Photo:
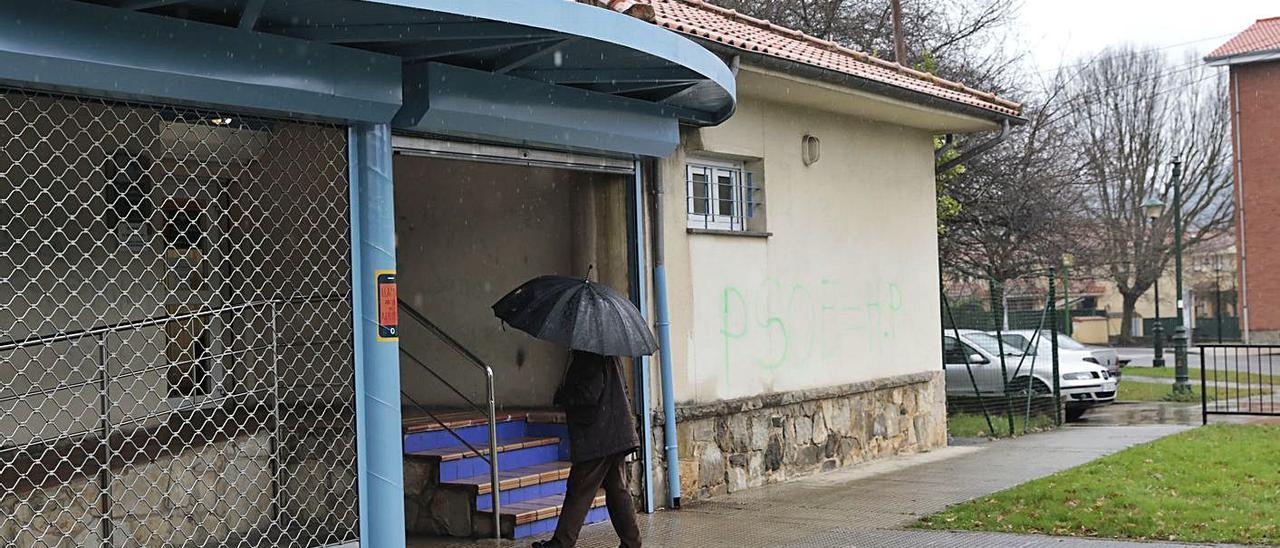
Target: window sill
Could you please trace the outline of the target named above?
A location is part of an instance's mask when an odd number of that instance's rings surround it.
[[[768,238],[772,236],[772,232],[750,231],[716,229],[694,228],[691,227],[686,229],[687,234],[698,234],[741,237],[756,238]]]

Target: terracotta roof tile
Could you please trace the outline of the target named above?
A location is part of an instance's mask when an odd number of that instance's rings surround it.
[[[878,58],[809,35],[700,0],[636,0],[653,5],[655,14],[653,22],[668,29],[742,50],[797,62],[870,80],[1005,115],[1018,116],[1021,112],[1020,104],[1003,98]]]
[[[1213,60],[1240,55],[1273,51],[1280,51],[1280,16],[1258,20],[1245,30],[1210,53],[1205,59]]]

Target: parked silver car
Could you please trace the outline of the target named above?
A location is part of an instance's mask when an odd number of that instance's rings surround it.
[[[949,397],[975,396],[974,386],[982,396],[1004,394],[1005,388],[1022,392],[1029,389],[1041,394],[1051,394],[1053,383],[1052,366],[1043,355],[1027,354],[1024,359],[1023,349],[1007,343],[1003,345],[1005,370],[1002,378],[1000,360],[1001,340],[985,332],[974,330],[962,330],[956,331],[946,330],[943,337],[946,392]],[[1116,397],[1117,381],[1107,369],[1096,363],[1084,360],[1085,355],[1063,356],[1060,352],[1059,367],[1059,389],[1066,406],[1066,416],[1069,421],[1080,417],[1091,407],[1113,403]]]
[[[1060,358],[1068,356],[1100,365],[1107,369],[1113,377],[1118,379],[1122,373],[1121,369],[1126,363],[1122,363],[1116,350],[1111,348],[1087,346],[1064,333],[1057,333],[1058,348]],[[1030,340],[1034,337],[1036,344],[1034,352],[1042,356],[1051,356],[1052,344],[1050,338],[1053,334],[1051,330],[1042,330],[1037,338],[1035,330],[1014,330],[1002,332],[1006,344],[1013,344],[1025,353],[1030,346]]]

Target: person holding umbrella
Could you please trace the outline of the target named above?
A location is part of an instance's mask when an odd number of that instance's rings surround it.
[[[583,279],[554,276],[542,276],[526,282],[493,305],[494,314],[503,321],[536,337],[567,346],[571,352],[569,364],[553,402],[564,409],[569,432],[571,462],[565,497],[555,533],[551,539],[533,543],[534,548],[574,548],[592,502],[601,486],[605,490],[608,513],[623,548],[640,548],[641,540],[632,500],[625,476],[626,458],[640,446],[618,356],[636,357],[651,354],[657,350],[657,344],[643,317],[630,301],[609,287]]]

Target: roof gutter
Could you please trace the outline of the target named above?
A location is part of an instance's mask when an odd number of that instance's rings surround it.
[[[1280,48],[1266,50],[1213,57],[1205,57],[1204,60],[1208,65],[1217,67],[1244,64],[1275,61],[1280,60]]]
[[[721,43],[694,36],[690,36],[694,41],[723,57],[736,56],[743,62],[814,80],[835,84],[917,104],[944,111],[998,122],[1004,124],[1021,125],[1027,122],[1026,118],[994,111],[938,97],[925,93],[888,84],[874,80],[759,53],[744,50]]]
[[[1004,119],[1001,123],[1001,129],[998,135],[971,148],[961,153],[954,158],[936,166],[935,169],[935,174],[941,174],[978,156],[985,153],[1005,140],[1010,132],[1010,122]]]

